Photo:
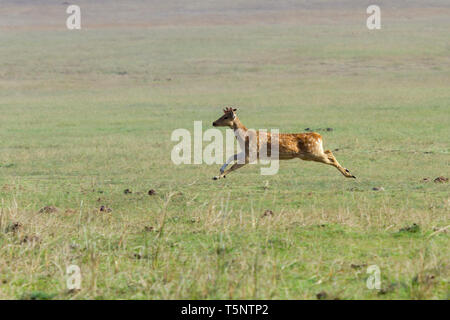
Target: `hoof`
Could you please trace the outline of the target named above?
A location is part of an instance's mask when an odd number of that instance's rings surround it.
[[[211,179],[216,180],[220,179],[219,178],[218,176],[215,176]]]

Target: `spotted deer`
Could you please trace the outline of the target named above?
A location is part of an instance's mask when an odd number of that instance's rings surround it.
[[[291,134],[287,133],[278,135],[278,156],[279,160],[287,160],[297,158],[307,161],[313,161],[333,166],[345,177],[350,178],[356,178],[349,170],[341,166],[333,154],[330,150],[323,150],[322,141],[322,136],[314,132],[298,133]],[[212,124],[215,127],[225,126],[233,129],[242,151],[229,158],[226,162],[220,169],[220,175],[213,178],[215,180],[226,177],[226,175],[244,166],[250,162],[249,156],[250,152],[249,148],[250,142],[249,135],[249,131],[241,122],[236,114],[237,109],[228,107],[223,110],[224,114]],[[271,133],[267,132],[263,134],[256,130],[256,147],[258,151],[263,143],[267,143],[267,155],[270,156],[271,152]],[[227,166],[236,161],[229,169],[225,170]],[[237,161],[241,156],[245,161]],[[257,155],[259,160],[259,151]]]

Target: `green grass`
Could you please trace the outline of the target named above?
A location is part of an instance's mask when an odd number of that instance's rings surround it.
[[[332,25],[297,24],[91,29],[75,32],[51,30],[1,31],[0,62],[0,298],[47,299],[315,299],[318,292],[326,292],[328,298],[353,299],[449,299],[449,252],[448,247],[449,185],[433,183],[434,177],[449,176],[450,71],[448,21],[413,21],[392,22],[375,33],[356,23]],[[170,133],[179,127],[193,131],[194,120],[202,120],[205,130],[218,118],[224,105],[237,105],[240,120],[249,128],[279,128],[281,132],[302,132],[306,128],[334,128],[331,132],[322,132],[325,148],[333,149],[338,160],[359,178],[355,181],[344,178],[332,167],[296,160],[281,162],[278,175],[261,177],[258,166],[248,166],[220,181],[210,180],[218,172],[220,165],[172,165]],[[69,293],[66,286],[66,267],[74,263],[81,267],[82,290]],[[382,291],[366,289],[367,267],[380,266]],[[38,213],[44,206],[56,206],[56,212]],[[101,205],[111,208],[112,212],[99,212]],[[273,210],[273,216],[262,216],[266,209]],[[147,190],[156,189],[156,195],[148,196]],[[400,231],[415,223],[420,227]],[[383,187],[385,191],[373,191],[373,187]]]

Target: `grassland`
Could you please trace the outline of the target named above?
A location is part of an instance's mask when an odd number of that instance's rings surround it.
[[[22,29],[16,17],[15,28],[0,27],[0,74],[0,298],[117,299],[316,299],[317,294],[333,299],[449,299],[449,285],[449,184],[432,182],[437,176],[449,176],[450,65],[449,8],[413,8],[384,10],[383,28],[375,32],[365,28],[365,7],[338,9],[322,0],[323,10],[298,8],[288,13],[275,8],[253,16],[251,7],[242,14],[226,11],[233,23],[222,17],[221,23],[213,23],[217,13],[194,15],[184,20],[158,18],[159,24],[122,25],[115,27],[103,10],[103,21],[76,31],[30,22]],[[260,176],[258,166],[249,166],[218,182],[210,179],[218,173],[219,165],[174,165],[170,159],[172,131],[177,128],[193,129],[193,120],[203,120],[205,130],[226,105],[237,105],[241,121],[249,128],[280,128],[280,132],[301,132],[308,128],[330,128],[334,131],[321,131],[327,148],[333,150],[338,160],[358,177],[356,181],[345,179],[332,167],[298,161],[283,161],[276,176]],[[73,263],[82,269],[82,290],[67,291],[65,268]],[[366,267],[377,264],[381,272],[381,290],[368,290]],[[231,0],[232,5],[238,7],[243,3]],[[271,210],[273,215],[264,216],[265,210]],[[133,19],[131,8],[126,16]]]

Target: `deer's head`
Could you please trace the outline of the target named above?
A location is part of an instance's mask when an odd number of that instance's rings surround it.
[[[227,108],[223,109],[224,115],[223,114],[220,118],[213,122],[212,126],[224,126],[233,127],[234,122],[237,117],[236,118],[236,113],[237,109],[234,109],[230,107],[225,107]]]

